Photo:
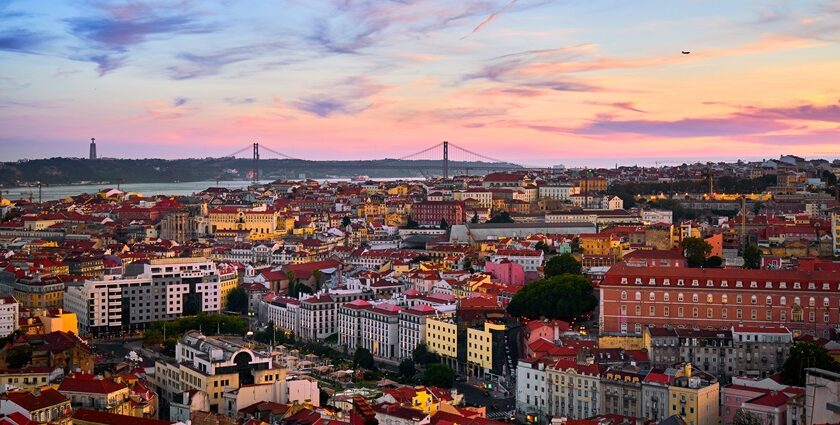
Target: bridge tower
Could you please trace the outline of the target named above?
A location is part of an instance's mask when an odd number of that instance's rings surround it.
[[[443,141],[443,161],[442,165],[443,169],[443,178],[448,180],[449,170],[449,141]]]
[[[259,182],[259,143],[253,143],[253,157],[252,176],[252,180],[255,185]]]

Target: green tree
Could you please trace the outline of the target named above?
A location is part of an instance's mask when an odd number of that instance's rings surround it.
[[[825,348],[816,344],[808,342],[809,343],[797,343],[790,348],[789,355],[782,367],[781,374],[782,381],[787,385],[805,387],[806,368],[817,368],[840,373],[840,364],[831,357]]]
[[[453,386],[455,375],[454,371],[446,365],[439,363],[428,365],[424,372],[422,381],[423,385],[432,386],[449,389]]]
[[[763,202],[759,201],[754,201],[752,209],[754,214],[757,216],[763,207]]]
[[[488,223],[512,223],[514,222],[512,218],[510,216],[508,212],[504,211],[500,211],[500,212],[491,217],[488,221]]]
[[[723,260],[721,257],[717,256],[712,256],[705,260],[705,267],[710,268],[719,268],[723,267]]]
[[[515,294],[507,308],[508,312],[513,316],[531,319],[559,319],[570,321],[583,314],[592,311],[598,303],[591,283],[584,277],[580,275],[563,274],[529,283]]]
[[[351,224],[351,219],[349,216],[345,216],[342,218],[341,225],[344,229],[345,228]]]
[[[750,269],[759,269],[761,266],[761,251],[756,245],[745,245],[743,254],[744,262],[744,267]]]
[[[6,363],[8,368],[13,369],[18,369],[30,364],[32,357],[32,349],[28,344],[18,345],[6,351]]]
[[[417,371],[413,360],[407,358],[400,362],[398,369],[401,376],[408,379],[413,379]]]
[[[446,220],[442,218],[439,224],[439,228],[443,230],[447,230],[449,229],[449,225],[447,221]]]
[[[477,210],[472,217],[471,220],[472,225],[473,224],[475,224],[479,223],[479,218],[477,212]]]
[[[689,267],[700,267],[704,265],[706,258],[712,250],[712,246],[702,238],[692,237],[688,237],[683,240],[682,246],[684,255],[686,258]]]
[[[228,293],[227,306],[227,310],[232,312],[247,313],[249,308],[249,304],[248,295],[244,288],[238,286],[232,290]]]
[[[545,242],[541,241],[539,241],[534,245],[534,249],[543,251],[545,253],[543,254],[548,254],[550,252],[550,248]]]
[[[553,257],[547,261],[544,270],[545,277],[548,278],[565,274],[581,274],[581,265],[570,253],[566,253]]]
[[[357,367],[368,369],[373,369],[375,365],[373,356],[370,351],[362,347],[358,347],[354,354],[353,360],[353,364]]]
[[[412,350],[412,360],[417,364],[426,365],[431,363],[435,361],[435,357],[433,353],[429,352],[427,345],[424,343],[420,343]]]
[[[762,419],[757,415],[749,411],[742,408],[738,408],[733,419],[733,425],[762,425],[763,423]]]
[[[417,223],[410,215],[407,219],[407,223],[405,227],[409,229],[415,229],[419,227],[419,223]]]

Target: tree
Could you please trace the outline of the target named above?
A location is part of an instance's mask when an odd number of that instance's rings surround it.
[[[581,274],[581,265],[570,253],[565,253],[561,255],[553,257],[547,261],[544,270],[545,277],[548,278],[565,274]]]
[[[232,290],[228,294],[227,305],[226,307],[228,311],[243,313],[247,313],[249,308],[249,304],[248,295],[244,288],[238,286]]]
[[[704,265],[706,258],[710,253],[712,249],[712,246],[702,238],[693,237],[689,237],[684,239],[682,244],[684,256],[685,256],[689,267],[700,267]]]
[[[400,362],[398,369],[401,376],[408,379],[412,379],[415,375],[417,371],[413,360],[407,358]]]
[[[427,386],[434,386],[448,389],[453,386],[455,375],[454,371],[446,365],[439,363],[428,365],[424,373],[422,383]]]
[[[19,369],[29,364],[32,359],[32,348],[27,344],[25,345],[19,345],[8,350],[6,354],[6,363],[8,368],[13,369]]]
[[[710,268],[719,268],[723,266],[723,260],[721,257],[717,256],[712,256],[705,260],[705,267]]]
[[[763,423],[762,419],[757,415],[749,411],[742,408],[738,408],[733,419],[733,425],[762,425]]]
[[[550,248],[545,242],[541,241],[539,241],[534,245],[534,249],[543,251],[545,253],[543,254],[548,254],[550,252]]]
[[[409,229],[415,229],[419,227],[419,223],[418,223],[410,216],[408,216],[407,221],[407,223],[405,227]]]
[[[439,224],[439,228],[443,230],[445,230],[449,229],[449,225],[447,221],[446,220],[442,218]]]
[[[581,315],[592,311],[596,307],[597,302],[592,285],[586,278],[580,275],[565,274],[535,281],[530,283],[516,293],[507,308],[508,313],[516,317],[524,317],[530,319],[546,318],[570,321]]]
[[[426,365],[434,362],[435,358],[434,354],[428,351],[428,346],[424,343],[420,343],[412,350],[412,359],[416,364]]]
[[[351,224],[351,219],[349,216],[345,216],[342,218],[341,225],[344,229],[345,228]]]
[[[472,217],[471,220],[472,225],[473,224],[475,224],[479,223],[479,218],[477,212],[477,210]]]
[[[759,201],[757,201],[753,203],[753,207],[752,209],[754,214],[757,216],[763,207],[763,202]]]
[[[788,357],[782,367],[781,374],[782,381],[787,385],[805,387],[806,368],[817,368],[840,373],[840,364],[831,357],[825,348],[813,343],[808,342],[806,343],[798,343],[791,347]]]
[[[373,356],[370,351],[362,347],[358,347],[354,354],[353,360],[353,364],[357,367],[368,369],[373,369],[375,365]]]
[[[759,269],[761,266],[761,253],[760,249],[756,245],[745,245],[743,253],[744,263],[744,267],[750,269]]]
[[[472,261],[470,257],[464,257],[463,264],[463,269],[472,273],[474,270],[472,265]]]
[[[501,211],[495,215],[488,220],[488,223],[513,223],[514,221],[506,211]]]

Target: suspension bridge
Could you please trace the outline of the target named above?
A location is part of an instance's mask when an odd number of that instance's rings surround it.
[[[443,178],[449,178],[451,172],[464,171],[467,175],[472,171],[509,171],[543,169],[542,167],[530,167],[490,157],[456,145],[447,141],[443,141],[414,153],[397,158],[345,160],[335,161],[318,161],[321,163],[328,162],[330,168],[359,168],[359,162],[364,162],[366,167],[378,169],[411,169],[416,170],[426,175],[427,171],[440,171]],[[275,150],[264,144],[253,143],[222,157],[233,158],[251,153],[252,164],[251,175],[254,182],[259,181],[261,153],[266,153],[274,159],[297,161],[312,162],[317,160],[297,158]]]

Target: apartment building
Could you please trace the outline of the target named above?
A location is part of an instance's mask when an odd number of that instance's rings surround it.
[[[582,419],[591,417],[600,413],[600,376],[598,366],[590,362],[581,364],[576,361],[566,360],[559,360],[548,365],[546,369],[548,383],[549,403],[547,413],[554,417],[564,417],[572,419]]]
[[[19,328],[19,305],[16,299],[12,296],[4,296],[0,298],[0,337],[5,337],[11,334]]]

